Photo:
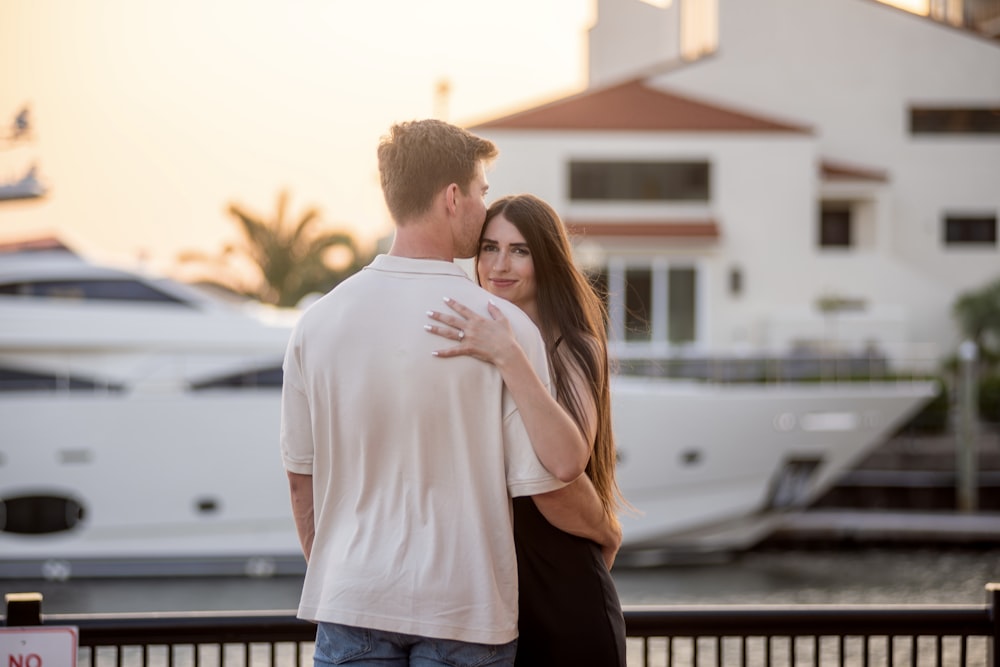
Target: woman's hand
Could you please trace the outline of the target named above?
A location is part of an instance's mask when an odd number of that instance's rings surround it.
[[[609,516],[609,531],[608,538],[600,545],[602,555],[604,559],[606,567],[610,571],[614,563],[621,546],[623,539],[622,529],[617,517]]]
[[[445,357],[468,356],[499,366],[509,360],[519,349],[510,324],[499,308],[491,302],[488,306],[490,318],[481,316],[457,301],[446,297],[445,302],[456,314],[448,314],[435,311],[428,311],[428,317],[442,324],[429,324],[424,326],[427,331],[446,339],[457,341],[458,345],[435,351],[436,356]]]

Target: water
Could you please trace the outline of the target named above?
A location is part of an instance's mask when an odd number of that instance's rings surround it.
[[[644,570],[626,570],[616,573],[615,578],[623,604],[978,604],[985,601],[985,584],[1000,581],[1000,549],[981,550],[957,549],[861,549],[841,551],[777,550],[750,552],[732,563],[705,566]]]
[[[772,550],[748,552],[730,562],[640,569],[615,569],[614,577],[624,605],[687,604],[978,604],[985,601],[985,583],[1000,582],[1000,548],[983,549],[863,549],[832,551],[806,550]],[[102,613],[202,611],[291,610],[297,606],[302,577],[284,576],[262,579],[234,577],[208,578],[99,579],[58,581],[0,579],[0,592],[40,592],[44,596],[43,613]]]

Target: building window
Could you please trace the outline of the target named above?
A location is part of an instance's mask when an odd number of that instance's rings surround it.
[[[819,245],[824,248],[844,248],[852,246],[852,218],[850,206],[839,204],[835,205],[825,204],[821,208],[820,218]]]
[[[997,241],[997,215],[976,216],[962,215],[949,215],[944,218],[944,240],[947,245],[988,245],[995,246]]]
[[[693,268],[670,268],[668,272],[668,341],[673,344],[680,344],[695,341],[696,276]]]
[[[608,269],[588,272],[590,282],[604,299],[609,315],[609,340],[630,344],[649,343],[683,345],[695,342],[697,338],[698,306],[698,270],[689,266],[640,265],[613,264]]]
[[[652,286],[652,271],[648,268],[631,268],[625,271],[625,283],[626,291],[624,296],[625,306],[625,340],[649,340],[651,336]]]
[[[704,161],[674,162],[616,162],[572,161],[570,165],[570,199],[576,201],[589,200],[640,201],[708,201],[710,194],[710,164]]]
[[[729,289],[730,293],[733,297],[737,297],[741,295],[743,291],[743,273],[740,267],[732,267],[729,272]]]
[[[1000,106],[989,108],[910,108],[910,134],[1000,134]]]

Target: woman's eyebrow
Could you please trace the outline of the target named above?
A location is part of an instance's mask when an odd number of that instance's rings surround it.
[[[485,237],[483,237],[480,242],[483,243],[491,243],[497,245],[501,245],[499,241]],[[528,242],[514,242],[507,245],[514,247],[528,247]]]

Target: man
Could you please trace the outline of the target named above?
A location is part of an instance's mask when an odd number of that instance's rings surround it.
[[[476,286],[452,260],[474,256],[485,215],[486,167],[498,154],[493,143],[438,120],[396,124],[378,148],[382,190],[397,230],[391,250],[306,310],[288,342],[282,400],[281,450],[290,485],[293,513],[308,566],[298,616],[318,622],[315,663],[363,665],[512,665],[516,646],[517,583],[509,497],[540,494],[547,499],[548,514],[567,530],[606,541],[618,539],[588,495],[592,487],[556,479],[538,462],[514,403],[494,366],[469,358],[438,360],[432,354],[439,342],[422,331],[427,311],[441,306],[443,298],[454,298],[485,315],[490,295]],[[539,376],[548,384],[547,362],[540,335],[526,315],[509,303],[500,304]]]

